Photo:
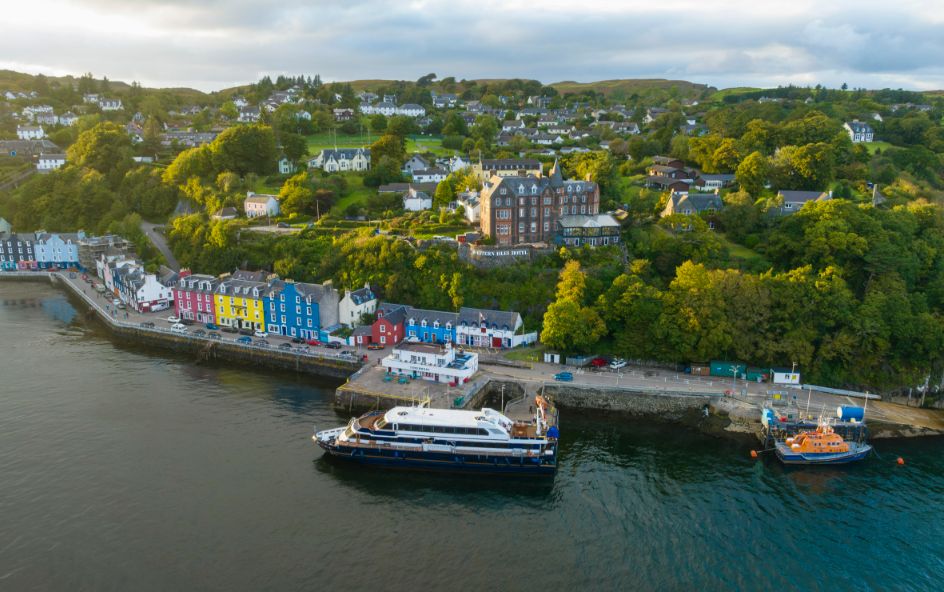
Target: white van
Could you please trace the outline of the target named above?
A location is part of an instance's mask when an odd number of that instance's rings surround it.
[[[186,326],[180,323],[175,324],[171,326],[171,331],[177,333],[186,333],[188,330]]]

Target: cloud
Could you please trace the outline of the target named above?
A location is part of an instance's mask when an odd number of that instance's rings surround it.
[[[263,74],[321,74],[324,79],[391,78],[414,79],[429,72],[462,78],[515,76],[552,81],[645,77],[683,78],[719,86],[768,86],[791,83],[879,87],[944,88],[944,23],[928,1],[898,0],[895,4],[876,0],[793,0],[789,2],[759,0],[644,0],[546,0],[540,3],[521,0],[407,0],[395,3],[376,0],[283,0],[276,2],[241,0],[42,0],[5,9],[6,31],[0,38],[2,66],[54,73],[91,71],[115,79],[138,80],[148,85],[189,86],[210,90],[253,81]]]

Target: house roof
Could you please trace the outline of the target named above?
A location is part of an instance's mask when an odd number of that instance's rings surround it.
[[[670,198],[673,207],[673,211],[677,212],[687,207],[691,208],[694,212],[699,213],[710,210],[719,210],[723,208],[723,203],[720,197],[714,193],[700,194],[696,193],[686,194],[673,193]]]
[[[873,133],[873,128],[867,123],[856,120],[850,122],[846,122],[846,126],[847,126],[855,133]]]
[[[271,200],[278,202],[278,197],[274,195],[262,194],[255,194],[244,199],[244,204],[260,204],[265,205]]]
[[[620,225],[610,214],[598,214],[596,215],[576,215],[562,216],[559,220],[559,224],[565,228],[588,228],[611,227],[619,227]]]
[[[428,325],[432,325],[438,321],[440,325],[444,325],[448,323],[455,327],[458,319],[458,313],[421,309],[409,307],[406,313],[408,319],[412,318],[418,325],[425,319]]]
[[[463,323],[476,326],[482,322],[484,322],[489,326],[501,328],[507,327],[509,330],[513,330],[520,324],[521,320],[519,313],[512,311],[504,311],[463,307],[459,310],[459,324]]]
[[[783,190],[780,190],[777,195],[783,199],[784,203],[805,203],[811,201],[821,201],[829,199],[828,193],[819,191],[784,190]]]
[[[350,298],[354,304],[359,305],[377,298],[369,287],[365,287],[350,292]]]

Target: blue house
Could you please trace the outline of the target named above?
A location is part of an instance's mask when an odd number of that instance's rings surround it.
[[[411,307],[407,307],[406,318],[404,325],[406,339],[413,337],[424,343],[454,343],[456,336],[456,328],[458,317],[458,313],[418,309]]]
[[[284,280],[273,280],[265,292],[264,303],[267,331],[274,334],[318,340],[321,327],[337,324],[339,293],[329,284],[324,285],[300,283]]]

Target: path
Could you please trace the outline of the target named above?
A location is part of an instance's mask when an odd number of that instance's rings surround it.
[[[156,229],[163,225],[142,221],[140,227],[151,242],[159,251],[163,256],[168,266],[175,271],[179,271],[180,266],[170,249],[163,234]]]

